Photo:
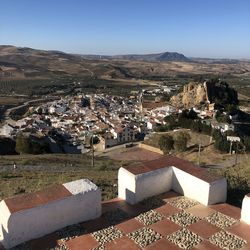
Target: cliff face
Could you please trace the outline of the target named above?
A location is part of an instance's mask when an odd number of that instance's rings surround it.
[[[191,108],[195,106],[199,107],[204,104],[214,103],[218,106],[224,106],[228,104],[238,105],[238,97],[237,93],[234,89],[229,87],[229,85],[225,82],[216,81],[210,80],[212,81],[207,81],[203,83],[191,82],[183,87],[183,91],[175,96],[172,97],[170,101],[173,105],[182,108]]]
[[[195,106],[199,106],[201,105],[209,102],[208,97],[207,88],[205,83],[190,82],[189,84],[185,85],[184,84],[183,90],[182,92],[172,97],[170,101],[172,104],[173,105],[182,108],[190,108]]]

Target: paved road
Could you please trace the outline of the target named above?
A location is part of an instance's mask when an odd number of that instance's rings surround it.
[[[20,105],[12,108],[7,109],[4,114],[3,117],[3,122],[8,123],[16,122],[14,120],[10,118],[10,113],[20,108],[26,107],[27,106],[31,104],[43,101],[48,101],[48,102],[58,98],[59,97],[54,97],[56,98],[43,99],[45,98],[36,99],[27,101]]]

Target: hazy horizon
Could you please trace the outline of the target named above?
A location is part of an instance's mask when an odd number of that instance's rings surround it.
[[[95,0],[76,0],[69,2],[65,0],[45,1],[40,2],[29,0],[20,1],[16,0],[2,0],[0,14],[0,44],[6,44],[23,47],[46,50],[56,50],[74,54],[118,55],[131,54],[147,54],[167,52],[175,52],[183,54],[188,57],[223,59],[250,59],[250,35],[248,31],[250,26],[250,2],[246,0],[219,0],[204,1],[194,0],[187,1],[181,0],[173,1],[155,0],[157,1],[143,0],[118,2],[114,0],[101,1]]]

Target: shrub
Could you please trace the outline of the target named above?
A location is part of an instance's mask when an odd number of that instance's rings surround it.
[[[187,148],[187,144],[190,139],[190,135],[186,132],[180,132],[175,136],[174,141],[174,148],[178,151],[185,151]]]
[[[173,148],[174,144],[174,141],[172,136],[168,135],[165,135],[161,136],[158,143],[160,148],[164,153],[165,154],[169,153]]]

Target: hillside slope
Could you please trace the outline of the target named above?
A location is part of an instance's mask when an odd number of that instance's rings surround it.
[[[199,63],[194,61],[188,60],[184,55],[177,53],[165,53],[142,55],[129,55],[109,57],[91,56],[74,55],[58,51],[48,51],[4,45],[0,47],[0,80],[13,79],[31,79],[36,78],[49,79],[61,77],[69,78],[76,76],[82,78],[115,79],[131,79],[136,82],[139,79],[148,79],[155,80],[172,77],[179,76],[208,75],[229,75],[239,77],[250,77],[250,62],[244,61],[230,61],[230,63],[215,63],[211,62],[207,63],[203,62]]]

